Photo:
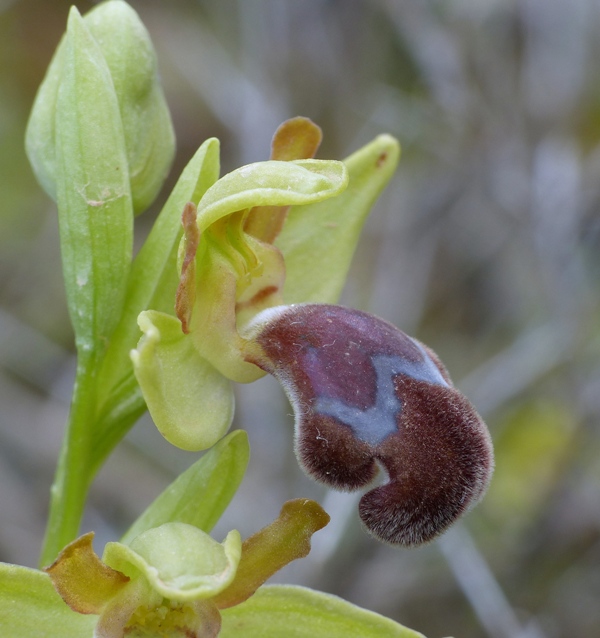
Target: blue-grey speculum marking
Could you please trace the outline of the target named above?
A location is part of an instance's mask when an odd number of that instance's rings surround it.
[[[404,374],[413,379],[437,385],[448,386],[440,371],[419,344],[415,343],[422,355],[422,361],[412,361],[398,356],[382,355],[374,355],[371,360],[376,373],[376,396],[374,405],[364,410],[350,406],[337,399],[328,397],[319,397],[314,404],[315,412],[332,417],[351,428],[355,436],[369,445],[378,445],[390,435],[398,431],[397,420],[402,407],[402,402],[396,395],[393,380],[395,375]]]

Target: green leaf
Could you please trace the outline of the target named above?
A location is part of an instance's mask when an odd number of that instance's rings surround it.
[[[153,226],[152,230],[133,262],[127,286],[126,300],[121,319],[114,333],[103,364],[99,386],[105,393],[118,389],[132,372],[129,351],[136,346],[140,334],[137,322],[138,313],[149,308],[169,313],[173,312],[177,287],[179,280],[177,269],[177,252],[182,233],[181,217],[184,206],[189,201],[198,202],[210,186],[217,180],[219,172],[219,141],[212,138],[204,142],[187,165]],[[111,396],[108,400],[109,406],[113,401]]]
[[[280,248],[285,258],[287,275],[284,290],[285,304],[308,302],[335,303],[339,299],[363,225],[372,207],[395,170],[399,157],[399,146],[397,140],[388,135],[382,135],[343,161],[349,172],[349,186],[343,193],[331,200],[292,208],[275,245]]]
[[[117,98],[107,65],[97,43],[84,24],[74,6],[69,15],[63,76],[58,94],[56,112],[57,197],[63,266],[68,305],[78,348],[82,352],[103,351],[121,315],[132,253],[133,215],[123,131]]]
[[[82,615],[74,612],[65,604],[54,588],[48,575],[40,571],[19,566],[0,563],[0,636],[8,638],[55,638],[59,634],[61,638],[92,638],[98,616]]]
[[[168,522],[181,522],[196,526],[206,532],[210,532],[230,502],[242,481],[249,459],[249,450],[247,434],[240,429],[226,436],[176,479],[148,508],[137,520],[121,539],[121,543],[128,544],[137,536],[143,532]]]
[[[234,212],[258,206],[300,205],[323,200],[341,193],[346,187],[348,180],[346,168],[341,162],[317,160],[277,161],[270,160],[241,167],[222,177],[206,193],[198,205],[198,224],[201,232],[217,220]]]
[[[134,579],[140,572],[148,580],[154,590],[166,598],[176,601],[190,601],[213,597],[229,585],[235,576],[241,553],[241,538],[237,531],[231,531],[221,545],[195,526],[176,522],[165,524],[142,533],[133,540],[129,546],[113,542],[107,544],[103,556],[104,563]]]
[[[207,361],[198,354],[191,339],[181,331],[181,325],[178,319],[155,311],[146,311],[140,314],[138,321],[143,333],[137,349],[131,352],[135,373],[150,413],[161,434],[172,444],[189,451],[196,451],[210,448],[227,432],[233,419],[234,399],[230,381],[224,377]]]
[[[362,609],[335,596],[296,586],[275,586],[262,586],[250,599],[239,605],[222,611],[222,628],[219,638],[282,638],[346,638],[350,637],[371,638],[424,638],[422,635],[378,614]]]

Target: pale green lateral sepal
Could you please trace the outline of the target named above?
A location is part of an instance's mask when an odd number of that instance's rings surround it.
[[[180,322],[173,317],[156,311],[147,311],[140,314],[138,322],[143,334],[136,350],[131,353],[135,374],[144,396],[150,413],[158,429],[169,442],[183,449],[194,451],[210,448],[227,432],[232,420],[234,403],[231,385],[215,368],[198,354],[191,340],[181,332]]]
[[[0,636],[8,638],[56,638],[57,633],[63,638],[92,638],[98,616],[82,615],[71,610],[64,602],[54,588],[48,575],[40,571],[20,566],[0,563]]]
[[[133,578],[142,574],[155,592],[170,600],[184,602],[213,597],[227,587],[234,579],[241,554],[241,538],[236,530],[229,532],[223,543],[219,543],[194,526],[183,523],[168,523],[159,527],[150,529],[135,538],[129,546],[119,543],[107,543],[102,560],[112,568]]]
[[[178,522],[190,524],[208,533],[217,522],[235,494],[244,476],[248,462],[250,453],[247,434],[241,430],[236,430],[225,437],[175,480],[148,508],[134,523],[121,540],[125,544],[130,544],[133,539],[143,532],[168,522]]]
[[[339,299],[363,225],[372,207],[396,169],[400,152],[398,141],[389,135],[381,135],[343,161],[349,172],[349,186],[343,193],[331,200],[292,208],[275,244],[284,254],[287,275],[283,295],[286,304],[307,302],[334,303]]]
[[[96,41],[89,32],[74,6],[69,13],[63,76],[57,98],[56,119],[57,197],[64,277],[69,309],[78,347],[82,352],[100,351],[105,347],[121,315],[132,251],[133,215],[123,131],[114,87],[107,65]]]
[[[314,160],[280,161],[269,160],[244,166],[225,175],[208,190],[198,205],[198,225],[201,232],[216,221],[234,212],[260,206],[300,205],[323,200],[339,194],[347,187],[348,175],[345,165],[341,162],[336,161]]]
[[[353,636],[364,638],[425,638],[422,635],[378,614],[362,609],[335,596],[296,586],[274,585],[261,587],[251,598],[237,606],[222,610],[222,628],[219,638],[236,638],[240,636],[247,638],[280,638],[284,636],[291,638],[346,638]]]

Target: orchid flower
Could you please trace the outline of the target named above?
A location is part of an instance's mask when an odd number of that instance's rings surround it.
[[[335,302],[340,294],[363,223],[372,205],[394,171],[399,153],[397,141],[386,135],[379,137],[342,162],[309,159],[317,151],[322,131],[307,118],[295,118],[284,123],[274,135],[271,160],[241,167],[212,184],[197,203],[189,202],[184,208],[182,218],[184,234],[179,253],[180,280],[176,298],[176,314],[151,310],[142,312],[137,320],[144,336],[132,354],[135,373],[151,414],[160,432],[173,444],[188,450],[207,449],[223,436],[232,422],[233,396],[231,381],[250,382],[264,376],[264,371],[244,359],[244,326],[264,309],[296,301]]]
[[[0,635],[16,638],[53,638],[59,634],[62,638],[213,638],[277,638],[288,634],[291,627],[297,627],[296,635],[314,638],[340,638],[350,635],[372,638],[424,638],[419,634],[381,616],[359,608],[336,597],[300,587],[264,584],[268,578],[288,563],[309,553],[311,535],[325,526],[330,519],[318,504],[305,498],[285,503],[277,520],[242,542],[238,531],[230,531],[222,543],[215,542],[208,534],[240,484],[248,461],[249,450],[246,433],[237,430],[228,435],[170,485],[141,516],[119,542],[108,542],[100,559],[92,549],[93,533],[85,534],[65,547],[53,564],[42,571],[0,563]]]
[[[132,356],[136,374],[156,425],[171,443],[187,449],[203,449],[218,440],[230,426],[233,402],[230,381],[252,382],[268,371],[280,381],[292,403],[296,419],[296,455],[309,475],[333,488],[355,491],[372,483],[381,464],[389,475],[389,482],[363,495],[358,510],[367,529],[382,541],[409,546],[430,541],[479,501],[487,488],[493,468],[493,451],[487,427],[466,398],[454,387],[442,363],[432,350],[375,316],[322,302],[338,295],[296,297],[291,305],[284,287],[288,264],[285,242],[280,252],[275,239],[286,227],[287,208],[310,197],[322,211],[334,211],[337,230],[354,221],[348,210],[344,165],[294,159],[315,152],[320,133],[310,121],[298,117],[283,124],[273,138],[272,161],[244,167],[222,178],[209,188],[197,206],[188,203],[183,212],[184,235],[179,258],[180,277],[175,316],[153,311],[142,312],[138,321],[144,335]],[[305,260],[288,260],[293,278],[316,283],[336,278],[338,265],[328,252],[314,239],[330,230],[305,204],[294,211],[297,229],[305,215],[313,230],[295,249]],[[377,172],[394,162],[397,149],[390,138],[380,138],[347,161],[351,196],[365,188],[378,190],[387,181]],[[356,241],[342,236],[335,247],[345,267]],[[303,265],[323,262],[321,273],[311,268],[303,273]],[[367,213],[361,206],[360,219]]]

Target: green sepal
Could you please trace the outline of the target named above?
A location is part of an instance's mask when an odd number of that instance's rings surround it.
[[[57,196],[63,268],[69,310],[78,349],[85,353],[103,351],[121,315],[132,254],[133,214],[123,133],[117,100],[109,70],[97,43],[74,6],[69,15],[66,42],[64,68],[56,104],[56,158]]]
[[[56,638],[58,632],[62,638],[92,638],[98,616],[82,615],[74,612],[65,604],[54,588],[48,575],[40,571],[20,566],[0,563],[0,636],[8,638]]]
[[[259,206],[300,205],[323,200],[339,194],[346,188],[348,181],[347,169],[343,163],[336,161],[316,160],[278,161],[269,160],[248,165],[239,168],[223,176],[206,193],[199,204],[197,222],[201,232],[216,221],[234,212]]]
[[[161,433],[170,443],[185,450],[196,451],[211,447],[227,432],[233,418],[234,400],[230,381],[224,377],[207,361],[200,356],[188,336],[183,334],[179,320],[166,314],[154,311],[146,311],[140,314],[138,322],[143,334],[136,350],[131,353],[135,374],[154,422]]]
[[[150,584],[153,590],[168,599],[183,602],[213,597],[228,586],[234,579],[241,554],[241,538],[236,530],[229,532],[223,543],[219,543],[194,526],[183,523],[167,523],[159,527],[150,529],[136,537],[129,545],[113,542],[106,544],[103,560],[107,565],[133,579],[141,574]]]
[[[98,386],[106,392],[110,392],[109,405],[113,404],[113,396],[133,373],[129,356],[130,350],[135,347],[139,338],[137,319],[140,312],[150,308],[167,313],[173,314],[175,295],[179,281],[176,268],[178,248],[182,234],[181,217],[182,211],[187,201],[198,202],[210,186],[215,183],[219,175],[219,140],[212,138],[205,141],[191,159],[182,173],[144,243],[133,262],[128,282],[124,309],[119,324],[116,329],[105,357]]]
[[[400,150],[397,140],[388,135],[381,135],[343,161],[349,172],[349,186],[344,192],[331,200],[292,208],[289,213],[280,235],[275,242],[284,255],[287,273],[283,296],[286,304],[309,302],[334,303],[339,299],[362,227],[372,207],[393,174],[398,162]]]
[[[208,533],[214,526],[232,499],[242,481],[248,463],[250,451],[246,431],[236,430],[225,437],[175,480],[148,508],[133,524],[120,541],[125,544],[130,544],[133,539],[143,532],[168,522],[178,522],[190,524]]]
[[[222,611],[222,628],[218,638],[282,638],[346,638],[353,636],[364,638],[424,638],[424,636],[376,613],[365,610],[335,596],[297,586],[275,585],[261,587],[251,598],[241,604]]]

